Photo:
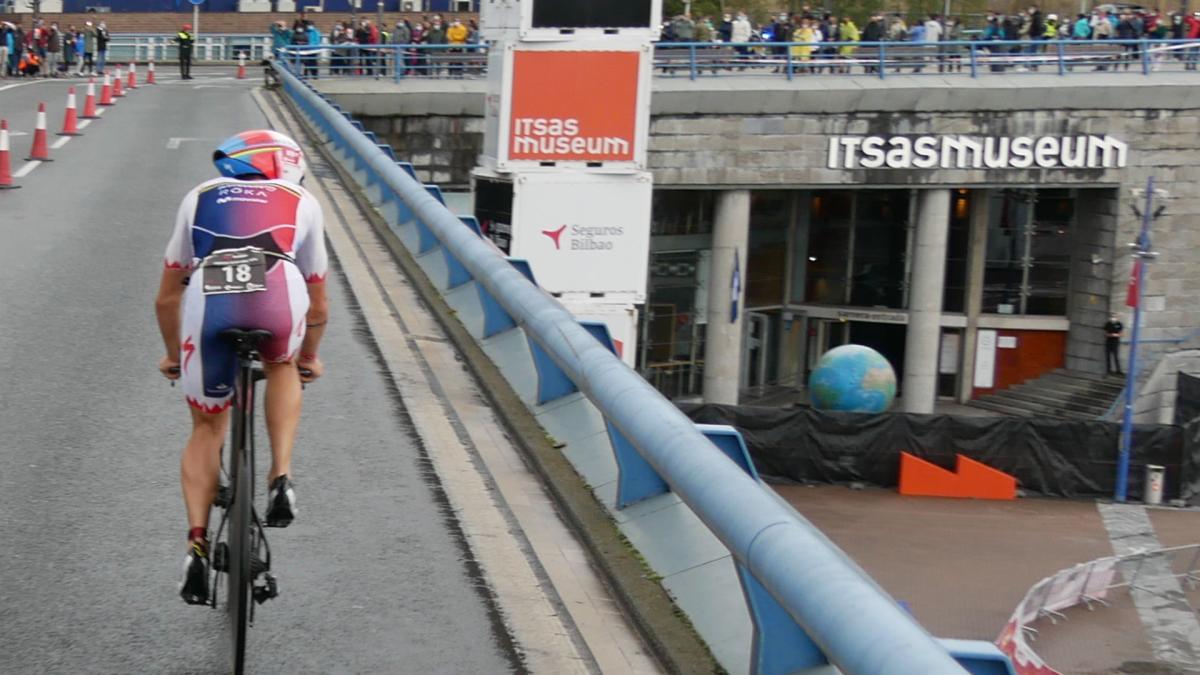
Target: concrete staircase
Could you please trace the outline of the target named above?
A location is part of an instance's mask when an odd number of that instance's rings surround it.
[[[1125,381],[1123,377],[1098,375],[1062,369],[1058,369],[1040,377],[1010,388],[970,401],[970,406],[1013,416],[1034,416],[1092,420],[1105,415],[1123,390]]]

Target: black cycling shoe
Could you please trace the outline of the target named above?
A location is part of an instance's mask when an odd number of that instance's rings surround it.
[[[289,526],[295,516],[296,509],[295,502],[294,485],[287,475],[280,475],[272,482],[269,490],[266,514],[266,526],[282,528]]]
[[[180,594],[186,603],[194,605],[207,604],[209,599],[208,585],[209,581],[209,565],[207,547],[203,541],[192,541],[189,545],[189,550],[185,560],[183,580],[180,585]]]

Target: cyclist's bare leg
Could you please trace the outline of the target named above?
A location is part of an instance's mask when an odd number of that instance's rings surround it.
[[[291,475],[290,463],[302,407],[302,390],[300,377],[295,360],[284,363],[265,363],[264,368],[267,382],[265,399],[266,423],[271,444],[273,461],[267,479],[268,486],[278,475]]]
[[[228,410],[215,414],[207,413],[191,407],[193,424],[192,432],[183,453],[181,463],[181,484],[190,527],[207,528],[210,508],[217,495],[220,467],[220,452],[230,417]]]

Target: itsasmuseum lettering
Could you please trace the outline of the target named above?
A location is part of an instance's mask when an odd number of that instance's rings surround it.
[[[1128,146],[1123,142],[1109,136],[976,137],[959,135],[955,136],[886,137],[872,136],[832,136],[828,143],[827,168],[834,169],[1101,169],[1126,167]]]
[[[630,141],[619,137],[595,137],[581,136],[579,121],[573,118],[566,119],[554,118],[519,118],[514,120],[512,142],[514,155],[529,155],[620,156],[629,153]]]

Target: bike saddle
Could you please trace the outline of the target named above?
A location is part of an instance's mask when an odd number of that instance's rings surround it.
[[[253,350],[260,344],[272,338],[273,334],[270,331],[258,329],[251,330],[235,329],[226,329],[219,332],[218,337],[231,343],[239,350]]]

